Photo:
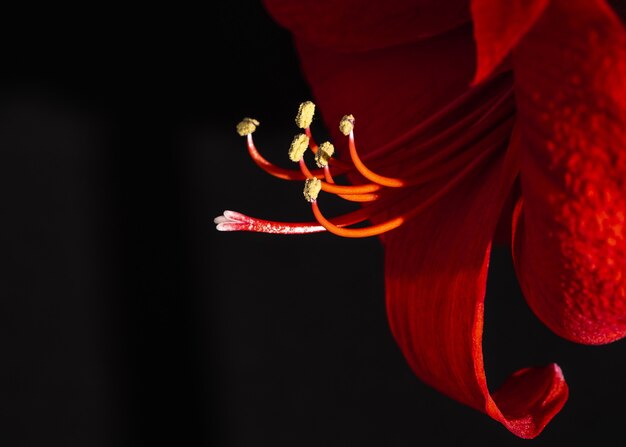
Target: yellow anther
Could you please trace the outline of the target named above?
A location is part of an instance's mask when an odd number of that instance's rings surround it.
[[[341,120],[339,126],[339,130],[346,136],[348,136],[352,131],[354,127],[354,125],[355,119],[353,115],[345,115]]]
[[[245,136],[253,133],[260,124],[256,119],[245,117],[241,122],[237,124],[236,128],[237,132],[241,136]]]
[[[327,166],[330,159],[334,153],[334,146],[329,142],[325,142],[320,145],[318,150],[315,156],[315,162],[319,168],[323,168]]]
[[[295,121],[298,127],[304,129],[308,128],[312,121],[314,114],[315,109],[315,105],[312,101],[307,101],[300,104],[297,115]]]
[[[302,158],[309,144],[309,137],[304,134],[297,134],[294,138],[289,149],[289,157],[291,161],[295,162],[299,162]]]
[[[322,185],[321,180],[317,178],[310,178],[305,180],[305,184],[303,193],[305,198],[309,202],[315,202],[321,189]]]

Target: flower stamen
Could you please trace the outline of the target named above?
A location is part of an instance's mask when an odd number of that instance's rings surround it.
[[[252,134],[260,124],[258,120],[252,118],[246,117],[241,122],[237,124],[236,128],[237,132],[240,136],[244,136]]]
[[[248,152],[253,161],[262,169],[269,174],[273,176],[284,180],[301,181],[307,179],[299,170],[287,169],[276,165],[270,162],[259,153],[253,141],[252,132],[246,134]],[[322,171],[316,171],[312,176],[321,177],[324,175]],[[244,124],[245,119],[239,124],[242,125],[242,129],[245,129]]]
[[[334,146],[329,142],[324,142],[319,146],[319,150],[315,154],[315,160],[316,164],[319,168],[323,168],[327,167],[330,159],[334,153]]]
[[[301,161],[309,145],[309,137],[304,134],[299,134],[294,137],[290,146],[288,154],[291,161],[296,162]]]
[[[342,171],[351,171],[355,168],[351,164],[337,159],[329,156],[328,163],[332,166],[341,170]],[[309,146],[312,152],[316,155],[318,151],[318,146],[315,141],[312,134],[310,127],[306,127],[304,130],[306,135],[309,137]]]
[[[380,196],[377,194],[370,193],[368,194],[336,194],[340,197],[346,200],[356,202],[368,202],[376,200]],[[326,183],[330,185],[334,185],[335,183],[334,179],[331,174],[329,166],[324,166],[324,176],[326,180]]]
[[[480,166],[485,159],[492,154],[494,149],[501,145],[494,145],[488,150],[483,152],[441,188],[417,206],[413,206],[407,211],[384,222],[367,227],[357,228],[345,228],[337,225],[325,218],[318,206],[316,200],[311,202],[313,214],[318,222],[328,231],[338,236],[352,238],[359,238],[375,236],[382,234],[397,228],[406,222],[415,217],[434,204],[464,180],[470,172]],[[370,214],[371,218],[375,214]]]
[[[357,194],[355,195],[367,194],[379,191],[383,189],[383,186],[372,183],[359,185],[339,185],[327,182],[321,182],[321,189],[326,192],[333,193],[339,195],[348,195]],[[316,178],[320,178],[325,174],[319,175],[314,175],[308,168],[303,158],[299,159],[299,164],[303,177],[306,179],[315,177]]]
[[[304,187],[303,194],[305,198],[308,202],[315,202],[321,189],[321,181],[314,177],[306,180]]]
[[[345,115],[340,122],[339,127],[341,132],[349,137],[349,150],[351,159],[357,171],[367,179],[382,186],[393,187],[403,187],[407,185],[407,182],[401,179],[388,177],[377,174],[367,168],[358,156],[354,140],[354,125],[355,121],[353,115]]]
[[[353,115],[344,115],[338,129],[347,136],[351,163],[335,159],[335,147],[328,141],[318,146],[312,136],[310,127],[314,114],[315,105],[310,101],[300,104],[295,123],[304,131],[293,138],[288,152],[290,160],[299,164],[299,170],[287,169],[274,165],[261,156],[254,144],[252,134],[260,124],[256,119],[246,118],[237,126],[238,134],[247,137],[248,151],[255,163],[273,176],[289,180],[305,180],[303,194],[311,205],[316,221],[306,222],[280,222],[254,218],[232,211],[226,211],[214,220],[219,231],[249,231],[279,234],[301,234],[325,231],[344,237],[357,238],[375,236],[394,230],[436,203],[452,189],[456,187],[498,149],[504,147],[514,120],[510,91],[501,91],[496,101],[491,100],[483,102],[478,113],[463,117],[451,126],[446,127],[435,121],[431,127],[422,128],[421,132],[411,131],[380,148],[371,152],[363,158],[376,168],[401,170],[403,177],[398,178],[381,175],[368,168],[358,154],[355,142],[355,120]],[[368,203],[359,209],[333,218],[325,218],[318,204],[318,197],[321,190],[351,201]],[[330,169],[337,169],[339,174],[358,173],[370,183],[346,185],[336,184]],[[308,147],[312,151],[318,169],[310,170],[304,160]],[[351,227],[366,221],[374,222],[368,226]],[[394,157],[383,157],[390,151],[394,152]],[[456,113],[453,106],[447,113]],[[433,182],[426,190],[421,188]]]
[[[299,128],[304,129],[309,128],[312,122],[314,116],[315,108],[315,104],[310,101],[305,101],[299,105],[299,108],[295,120],[296,123]]]

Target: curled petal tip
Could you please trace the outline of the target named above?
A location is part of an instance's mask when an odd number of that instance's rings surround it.
[[[531,439],[537,437],[551,420],[558,414],[568,399],[569,389],[561,369],[555,362],[543,367],[524,368],[512,374],[502,386],[492,395],[499,407],[499,411],[488,408],[486,412],[496,419],[501,421],[511,432],[524,439]]]

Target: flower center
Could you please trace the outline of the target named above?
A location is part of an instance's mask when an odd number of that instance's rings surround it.
[[[250,231],[266,233],[299,234],[327,231],[340,236],[354,238],[376,236],[395,229],[430,207],[483,166],[495,153],[505,148],[512,129],[514,117],[514,105],[511,88],[508,82],[497,82],[485,87],[475,87],[436,114],[385,145],[362,157],[358,153],[355,137],[356,118],[352,115],[344,115],[339,124],[339,131],[348,138],[349,161],[335,157],[335,148],[329,141],[317,146],[310,128],[314,115],[315,106],[310,100],[301,104],[295,119],[297,126],[304,131],[295,136],[288,152],[290,160],[298,164],[298,169],[287,169],[274,165],[262,156],[255,146],[252,135],[260,123],[253,118],[246,118],[237,125],[237,133],[246,137],[248,152],[255,163],[268,173],[278,178],[294,181],[305,181],[304,196],[311,206],[315,221],[305,222],[279,222],[255,218],[233,211],[226,211],[214,220],[219,231]],[[319,192],[334,194],[346,200],[364,203],[359,210],[328,219],[322,212],[318,203]],[[363,180],[349,185],[336,184],[333,174],[357,176]],[[314,153],[317,169],[310,170],[303,158],[308,148]],[[402,172],[401,176],[385,176],[381,172]],[[351,227],[366,222],[374,222],[367,226]]]

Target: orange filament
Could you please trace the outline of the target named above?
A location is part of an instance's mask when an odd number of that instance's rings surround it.
[[[247,134],[247,140],[248,152],[255,163],[265,171],[275,177],[286,180],[297,180],[302,181],[309,177],[307,177],[297,170],[283,168],[275,165],[268,161],[259,153],[254,144],[253,139],[251,134]],[[322,179],[324,175],[321,170],[316,170],[314,174],[309,171],[310,177],[314,176]]]
[[[354,133],[352,130],[349,135],[349,149],[351,158],[354,165],[361,175],[372,182],[383,186],[392,187],[400,187],[407,186],[407,182],[401,179],[382,176],[373,172],[364,165],[357,153],[354,141]]]
[[[426,121],[361,159],[357,151],[354,134],[354,116],[346,115],[340,124],[340,131],[347,136],[351,164],[333,157],[334,150],[329,151],[315,142],[309,126],[313,116],[314,105],[310,103],[301,105],[296,122],[308,140],[308,147],[316,155],[316,162],[321,169],[310,170],[304,159],[307,142],[303,143],[290,153],[290,158],[299,163],[299,170],[287,169],[272,164],[257,151],[251,135],[258,125],[257,120],[245,119],[238,128],[238,132],[247,136],[248,152],[255,163],[264,170],[275,177],[288,180],[306,180],[304,195],[311,204],[315,222],[278,222],[254,218],[229,210],[215,220],[218,231],[249,231],[284,234],[300,234],[327,231],[342,237],[357,238],[376,236],[396,229],[437,202],[465,179],[499,148],[503,147],[510,134],[514,118],[511,91],[502,89],[494,98],[484,101],[469,114],[460,116],[450,125],[446,125],[443,118],[458,115],[460,105],[471,96],[449,106],[436,117]],[[320,190],[354,202],[368,202],[356,211],[328,219],[324,216],[317,202],[317,195]],[[349,185],[336,184],[330,169],[336,174],[359,173],[368,183]],[[367,161],[377,169],[401,169],[403,179],[381,175],[368,168],[362,160]],[[437,180],[440,187],[426,197],[419,186]],[[390,215],[394,216],[381,222],[355,228],[350,226],[368,221],[376,222]],[[384,157],[388,152],[396,150],[400,147],[404,149],[390,157]],[[325,158],[320,163],[321,151],[325,152]]]
[[[318,150],[318,146],[313,137],[309,126],[304,129],[306,135],[309,139],[309,146],[313,153],[316,154]]]
[[[343,228],[333,224],[323,216],[318,206],[316,201],[311,203],[313,212],[318,222],[328,231],[339,236],[351,238],[360,238],[374,236],[387,232],[396,228],[403,224],[405,221],[405,216],[399,216],[383,223],[363,228]]]
[[[338,196],[346,200],[356,202],[368,202],[376,200],[380,196],[377,194],[372,194],[353,194],[349,195],[345,194],[338,194]],[[331,184],[335,184],[335,183],[330,171],[329,166],[324,166],[324,176],[326,180],[326,183]]]
[[[382,187],[373,183],[361,185],[338,185],[326,182],[322,182],[322,190],[326,192],[333,193],[339,195],[366,194],[380,191]],[[306,180],[313,177],[322,178],[319,176],[314,174],[309,170],[302,158],[299,163],[302,174]]]
[[[333,183],[335,183],[333,178],[330,172],[329,166],[326,166],[323,168],[324,172],[324,177],[327,183],[335,184]]]
[[[345,228],[334,224],[323,216],[316,201],[311,202],[313,213],[319,223],[328,231],[338,236],[352,238],[359,238],[375,236],[382,234],[397,228],[406,222],[419,214],[435,203],[442,197],[464,180],[470,172],[480,165],[493,151],[497,145],[494,145],[489,151],[485,151],[477,157],[460,172],[435,193],[431,195],[425,200],[417,206],[412,208],[408,211],[403,213],[384,222],[367,227],[359,228]]]
[[[331,157],[329,160],[329,164],[337,168],[341,171],[351,171],[355,168],[351,164],[337,159],[338,158]],[[318,146],[315,141],[313,137],[309,126],[305,129],[305,133],[309,138],[309,146],[314,154],[317,154]]]
[[[308,168],[303,158],[302,157],[299,161],[299,166],[302,173],[305,177],[307,179],[314,177],[313,175]]]
[[[322,190],[329,193],[340,194],[365,194],[377,192],[383,189],[380,185],[373,184],[355,185],[343,185],[331,184],[326,182],[322,182]]]

